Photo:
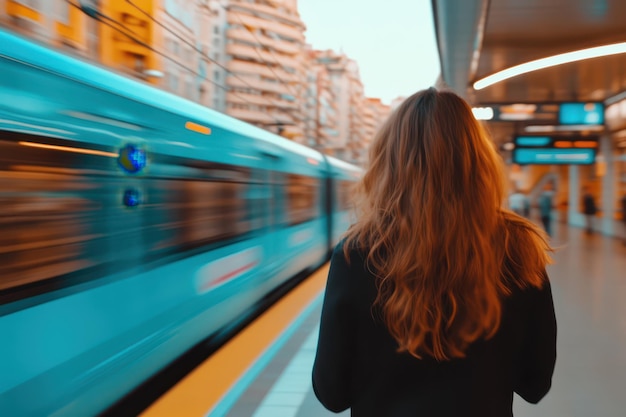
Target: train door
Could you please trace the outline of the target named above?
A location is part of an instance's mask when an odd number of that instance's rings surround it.
[[[267,197],[264,201],[264,214],[265,222],[264,245],[264,262],[268,268],[269,278],[273,278],[273,275],[282,267],[283,261],[280,254],[284,253],[284,240],[281,232],[283,228],[282,222],[282,218],[284,214],[284,197],[283,193],[284,183],[284,174],[276,170],[279,160],[277,156],[265,153],[263,157],[266,162],[265,179],[264,183],[266,188],[266,193]]]
[[[326,243],[329,255],[331,254],[333,249],[334,243],[333,235],[334,227],[333,223],[334,219],[333,212],[334,212],[333,205],[334,198],[333,197],[333,187],[334,183],[332,177],[329,172],[323,182],[323,186],[324,191],[322,200],[324,217],[326,221],[326,235],[327,239]]]

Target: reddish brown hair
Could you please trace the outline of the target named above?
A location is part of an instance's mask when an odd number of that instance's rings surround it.
[[[418,358],[427,355],[442,360],[463,356],[469,344],[479,339],[493,337],[500,324],[503,298],[515,287],[542,286],[550,248],[542,231],[528,221],[503,208],[505,181],[501,160],[489,138],[465,101],[455,94],[430,88],[419,92],[407,99],[390,117],[377,134],[370,150],[370,165],[358,187],[358,221],[349,229],[344,246],[346,257],[351,248],[366,248],[368,268],[379,278],[376,304],[380,306],[388,329],[399,345],[399,351],[406,351]]]

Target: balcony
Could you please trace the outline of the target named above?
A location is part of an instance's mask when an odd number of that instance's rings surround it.
[[[300,72],[302,69],[299,61],[287,56],[282,56],[279,54],[273,54],[255,47],[243,44],[229,43],[226,48],[226,53],[231,56],[252,60],[273,66],[275,65],[288,67]]]
[[[243,25],[252,28],[265,30],[269,33],[274,33],[302,44],[304,41],[303,29],[299,27],[295,27],[282,23],[274,21],[271,21],[240,13],[235,14],[231,12],[227,16],[227,22],[231,25]]]
[[[238,92],[226,92],[226,99],[227,103],[232,104],[237,104],[246,106],[253,105],[264,107],[273,106],[273,101],[268,97],[264,97],[259,95],[249,94]]]
[[[274,97],[257,95],[238,92],[228,92],[226,95],[226,99],[227,103],[237,104],[246,106],[251,105],[255,105],[268,108],[277,108],[287,110],[297,110],[299,107],[296,102],[291,102]]]
[[[271,113],[270,112],[269,117],[276,123],[283,123],[287,125],[288,124],[294,123],[294,119],[288,114],[284,112],[277,112],[275,111]]]
[[[274,123],[277,121],[265,112],[246,109],[232,108],[227,108],[226,113],[231,116],[244,121],[251,123],[262,124]]]
[[[245,2],[236,0],[230,0],[230,9],[238,13],[252,12],[253,13],[261,13],[272,17],[278,20],[283,20],[292,25],[304,28],[304,24],[303,23],[297,14],[289,14],[276,8],[270,6]]]
[[[226,84],[228,87],[245,88],[250,88],[251,85],[254,88],[264,92],[268,92],[278,94],[291,94],[288,88],[285,84],[279,83],[274,83],[260,80],[255,77],[238,76],[240,77],[228,76],[226,80]]]
[[[249,30],[241,28],[231,28],[226,31],[227,38],[237,41],[241,41],[255,44],[259,44],[263,46],[283,54],[291,55],[295,55],[300,52],[300,48],[298,44],[292,42],[272,39],[260,33],[253,34]]]
[[[290,126],[285,126],[282,134],[283,136],[293,140],[300,139],[304,137],[304,132],[299,126],[295,125],[288,125]]]
[[[300,82],[297,74],[291,74],[279,68],[270,69],[267,65],[264,64],[233,59],[227,65],[228,71],[239,75],[246,74],[257,76],[261,76],[272,79],[276,79],[276,75],[278,75],[282,81],[294,85]]]

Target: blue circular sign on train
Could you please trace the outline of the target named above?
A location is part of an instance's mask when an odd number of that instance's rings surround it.
[[[141,171],[146,165],[146,154],[144,150],[134,145],[130,144],[120,150],[118,160],[119,165],[123,168],[126,172],[135,174]]]
[[[134,207],[138,206],[141,202],[141,195],[139,191],[135,189],[127,189],[124,193],[123,198],[123,202],[124,206],[129,207]]]

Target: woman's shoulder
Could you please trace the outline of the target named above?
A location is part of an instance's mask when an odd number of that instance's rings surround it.
[[[364,264],[368,251],[364,248],[357,247],[354,243],[350,243],[345,237],[336,245],[332,253],[331,262],[337,262],[351,266],[360,266]]]
[[[368,309],[377,295],[377,280],[376,276],[368,266],[367,259],[368,251],[364,248],[360,248],[351,244],[344,239],[338,243],[334,249],[331,259],[329,274],[329,288],[333,291],[346,291],[350,293],[349,297],[355,304]]]

